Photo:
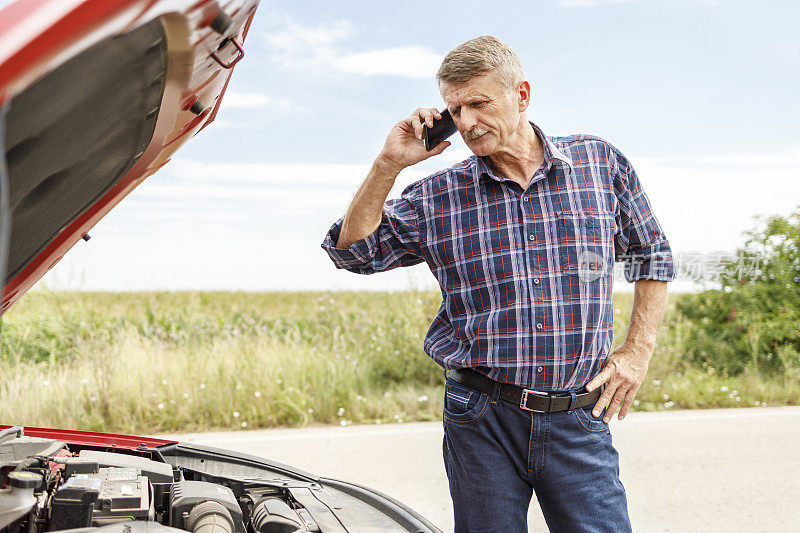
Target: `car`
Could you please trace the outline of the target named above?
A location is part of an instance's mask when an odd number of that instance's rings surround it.
[[[3,279],[2,315],[81,239],[88,240],[90,229],[140,183],[163,167],[178,148],[214,120],[235,65],[244,57],[244,41],[259,0],[20,0],[0,10],[0,275]],[[211,447],[154,438],[50,428],[24,427],[20,419],[0,426],[0,532],[89,531],[116,533],[183,531],[217,533],[402,531],[431,532],[440,530],[417,513],[392,498],[362,485],[317,476],[267,459]]]
[[[347,532],[378,531],[429,532],[440,531],[417,513],[390,497],[361,485],[321,477],[263,458],[208,446],[125,435],[3,425],[0,434],[0,469],[5,475],[5,488],[0,489],[0,530],[8,533],[70,530],[74,533],[139,533],[181,530],[196,533]]]

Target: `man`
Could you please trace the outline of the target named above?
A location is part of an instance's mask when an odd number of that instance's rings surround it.
[[[645,377],[666,299],[666,283],[675,278],[671,250],[631,164],[616,148],[595,136],[548,137],[526,117],[532,93],[515,52],[499,40],[486,35],[464,43],[446,56],[437,74],[441,95],[473,157],[407,186],[400,199],[385,201],[400,170],[442,152],[451,144],[445,140],[428,153],[422,143],[422,125],[441,117],[437,109],[419,109],[394,127],[344,217],[332,226],[322,245],[337,266],[363,275],[426,261],[442,287],[443,301],[424,341],[425,352],[446,370],[443,455],[454,507],[456,531],[526,531],[528,507],[534,490],[547,523],[552,531],[631,531],[625,492],[619,478],[618,458],[607,423],[616,412],[622,421]],[[625,278],[636,286],[630,327],[624,345],[609,354],[613,336],[612,273],[614,261],[625,261]]]

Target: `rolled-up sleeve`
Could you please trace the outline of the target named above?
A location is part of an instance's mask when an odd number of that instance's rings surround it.
[[[624,262],[624,273],[626,281],[631,282],[642,279],[673,281],[676,276],[676,270],[670,245],[652,209],[648,198],[630,162],[616,148],[611,147],[610,161],[614,176],[614,189],[618,201],[615,217],[618,230],[615,236],[615,260]]]
[[[320,247],[326,251],[336,267],[360,274],[368,274],[390,270],[397,267],[414,265],[425,261],[421,250],[418,217],[415,205],[417,198],[417,184],[413,183],[404,189],[400,198],[387,200],[384,205],[381,223],[373,233],[353,243],[349,248],[341,249],[335,247],[339,237],[344,216],[340,218],[331,226]]]

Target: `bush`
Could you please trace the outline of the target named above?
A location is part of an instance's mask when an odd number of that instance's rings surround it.
[[[745,244],[734,257],[721,262],[715,279],[721,288],[685,296],[676,306],[680,317],[690,322],[692,327],[684,329],[684,354],[694,362],[735,375],[746,371],[761,372],[772,375],[784,375],[793,368],[800,368],[800,207],[787,217],[776,216],[756,217],[762,223],[754,229],[745,233]]]

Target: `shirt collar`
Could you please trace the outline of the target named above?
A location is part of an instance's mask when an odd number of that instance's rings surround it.
[[[538,125],[530,122],[536,134],[542,142],[544,151],[544,163],[546,170],[551,167],[554,159],[560,160],[571,169],[573,169],[573,164],[570,158],[561,151],[544,133]],[[487,176],[497,181],[504,181],[504,179],[497,176],[492,170],[488,163],[488,157],[477,156],[478,174],[479,177]]]
[[[573,164],[571,158],[569,157],[562,151],[542,132],[541,128],[532,122],[530,122],[531,125],[537,133],[539,137],[543,140],[543,144],[546,158],[550,157],[550,162],[554,158],[559,160],[566,164],[571,169],[573,169]]]

